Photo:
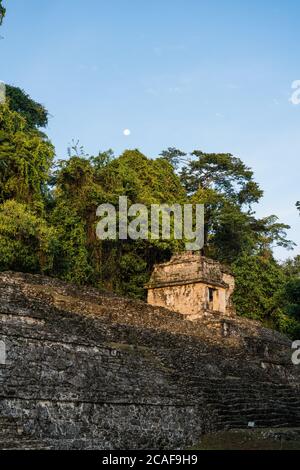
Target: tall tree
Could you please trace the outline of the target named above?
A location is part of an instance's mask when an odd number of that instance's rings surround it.
[[[199,151],[195,151],[191,154],[194,158],[181,170],[181,180],[193,203],[205,203],[205,243],[204,254],[229,263],[233,263],[242,252],[254,252],[261,248],[265,249],[275,243],[290,248],[291,242],[285,239],[288,226],[279,223],[275,215],[260,220],[255,218],[255,214],[252,209],[253,204],[258,203],[264,193],[254,179],[253,171],[239,159],[229,154],[209,154]]]
[[[279,222],[277,217],[273,215],[259,219],[255,215],[253,208],[254,204],[258,203],[264,193],[254,179],[253,171],[239,159],[229,154],[209,154],[198,151],[194,151],[192,155],[193,159],[181,170],[181,179],[193,203],[200,202],[205,203],[205,241],[204,254],[231,265],[236,278],[235,304],[239,315],[258,319],[269,325],[279,325],[276,315],[282,311],[279,300],[279,294],[285,285],[286,277],[283,269],[273,257],[272,250],[274,245],[292,248],[293,244],[287,237],[288,226]]]
[[[168,149],[161,152],[160,156],[168,162],[176,169],[177,169],[180,164],[180,163],[184,163],[186,160],[186,153],[174,147],[169,147]]]
[[[8,104],[11,110],[16,112],[25,118],[26,124],[29,129],[39,128],[43,128],[47,126],[48,122],[48,112],[43,105],[35,101],[23,90],[17,87],[6,85],[6,96],[8,100]]]
[[[234,203],[251,206],[254,203],[258,202],[262,196],[263,192],[253,178],[253,171],[243,163],[240,159],[228,154],[205,153],[201,151],[196,150],[191,154],[194,158],[189,164],[182,169],[181,178],[184,185],[189,193],[195,193],[198,189],[207,190],[212,190]]]

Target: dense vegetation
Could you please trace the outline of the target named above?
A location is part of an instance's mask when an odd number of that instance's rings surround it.
[[[229,264],[236,277],[235,303],[238,314],[259,320],[294,337],[300,336],[300,256],[290,259],[282,265],[273,257],[273,248],[277,245],[292,249],[293,243],[287,239],[286,231],[289,227],[280,223],[275,215],[260,219],[256,217],[253,206],[260,202],[263,192],[255,180],[252,170],[239,159],[229,154],[210,154],[197,150],[188,155],[175,148],[166,149],[155,159],[148,158],[138,150],[128,150],[116,158],[111,149],[90,157],[75,143],[69,150],[67,159],[54,161],[55,154],[54,147],[41,129],[47,126],[48,112],[41,104],[37,103],[19,88],[7,86],[7,101],[0,106],[0,270],[10,270],[43,273],[80,284],[85,284],[108,289],[137,298],[144,298],[143,285],[147,282],[154,263],[169,259],[172,254],[185,248],[180,240],[136,240],[100,241],[96,236],[96,209],[101,202],[117,204],[119,196],[127,195],[130,203],[142,203],[148,206],[155,203],[205,203],[205,245],[202,254]],[[5,13],[0,1],[0,24]],[[300,212],[300,201],[295,204]]]
[[[261,320],[266,324],[294,336],[300,333],[300,256],[281,265],[275,260],[272,250],[275,244],[289,248],[294,244],[286,238],[287,226],[280,223],[274,215],[261,219],[256,218],[253,205],[258,203],[263,194],[251,170],[239,159],[229,154],[208,154],[197,150],[189,155],[171,147],[155,159],[150,159],[137,150],[127,150],[118,158],[109,150],[90,157],[75,143],[69,150],[67,159],[54,161],[55,150],[40,126],[47,126],[48,112],[20,89],[8,86],[7,101],[0,106],[0,269],[44,273],[74,282],[112,290],[136,298],[144,298],[143,284],[148,280],[153,264],[170,258],[171,254],[184,248],[182,241],[140,240],[100,241],[96,236],[96,210],[99,204],[106,202],[117,204],[119,196],[126,195],[131,203],[142,203],[148,206],[154,203],[205,203],[205,245],[202,254],[229,264],[237,277],[235,301],[238,314]]]

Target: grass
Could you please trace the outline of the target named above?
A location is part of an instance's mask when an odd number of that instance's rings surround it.
[[[284,433],[284,429],[282,433],[277,431],[277,438],[268,436],[269,429],[253,429],[249,430],[235,430],[218,432],[213,434],[204,435],[199,445],[193,447],[193,450],[300,450],[300,434],[292,438]]]

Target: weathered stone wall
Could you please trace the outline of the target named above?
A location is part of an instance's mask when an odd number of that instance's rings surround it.
[[[231,316],[235,314],[231,299],[235,285],[234,277],[226,267],[215,261],[191,252],[173,256],[169,262],[159,264],[154,267],[149,283],[146,287],[148,291],[147,300],[150,305],[157,306],[162,306],[179,313],[191,320],[203,317],[206,313],[210,314],[214,313]],[[213,299],[209,302],[209,288],[213,293]]]
[[[213,284],[196,282],[197,283],[193,283],[153,288],[149,288],[147,300],[150,305],[164,307],[179,313],[183,314],[189,320],[194,320],[203,316],[207,312],[209,307],[207,298],[208,296],[207,287],[215,288]],[[213,301],[210,307],[211,311],[227,314],[226,307],[227,302],[229,302],[229,294],[225,288],[219,287],[217,291],[215,292]]]
[[[3,273],[0,277],[0,339],[5,345],[5,360],[0,366],[0,448],[82,448],[115,449],[138,448],[179,448],[197,442],[202,433],[225,427],[246,427],[250,420],[256,421],[257,425],[300,425],[299,392],[299,369],[291,363],[290,342],[284,337],[248,320],[225,318],[188,322],[180,314],[91,289],[79,288],[44,277]]]

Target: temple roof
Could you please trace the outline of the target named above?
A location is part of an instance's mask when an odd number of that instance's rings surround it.
[[[227,288],[228,284],[224,280],[224,274],[232,276],[230,269],[226,266],[214,260],[202,256],[198,253],[190,252],[184,252],[184,253],[174,255],[169,262],[167,262],[155,265],[149,282],[145,287],[149,289],[168,286],[194,283],[199,282],[214,286]]]

